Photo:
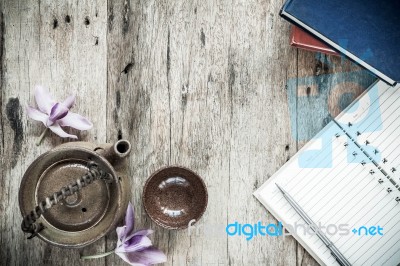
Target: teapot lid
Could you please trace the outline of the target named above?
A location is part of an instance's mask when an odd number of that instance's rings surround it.
[[[57,246],[70,247],[81,247],[92,243],[106,234],[118,221],[119,214],[121,210],[122,199],[121,180],[109,162],[90,149],[78,147],[74,148],[64,147],[53,150],[42,155],[33,162],[26,172],[22,180],[19,193],[19,201],[21,212],[24,217],[38,205],[56,192],[77,180],[88,172],[88,161],[94,161],[98,167],[112,176],[112,182],[107,183],[102,180],[96,180],[72,195],[60,201],[45,212],[36,222],[42,223],[45,229],[39,232],[38,236],[44,240]]]

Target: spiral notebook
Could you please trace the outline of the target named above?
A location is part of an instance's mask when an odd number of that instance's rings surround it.
[[[344,111],[331,122],[293,157],[276,173],[263,184],[254,194],[261,202],[290,232],[295,225],[306,224],[285,199],[275,184],[282,186],[306,212],[317,225],[329,227],[329,231],[322,230],[352,265],[399,265],[400,259],[400,86],[393,87],[381,81],[377,81]],[[321,265],[339,265],[329,250],[315,234],[305,234],[301,227],[294,236]]]

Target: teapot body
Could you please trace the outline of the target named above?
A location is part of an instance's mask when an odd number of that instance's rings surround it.
[[[93,143],[83,142],[71,142],[60,145],[38,157],[27,169],[21,182],[19,193],[19,205],[23,217],[27,217],[42,204],[53,205],[44,211],[42,215],[38,215],[36,222],[44,227],[36,234],[41,239],[56,246],[72,248],[79,248],[93,243],[115,228],[124,216],[130,197],[130,185],[127,173],[127,157],[130,152],[130,143],[125,140],[121,140],[114,144],[97,145]],[[108,182],[99,179],[83,185],[80,178],[89,174],[89,163],[96,165],[101,171],[109,176]],[[72,187],[75,181],[75,188],[80,190],[65,197],[61,197],[67,189]]]

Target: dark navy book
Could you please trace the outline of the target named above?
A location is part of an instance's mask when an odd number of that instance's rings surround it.
[[[331,46],[336,50],[352,59],[354,61],[371,71],[380,78],[392,85],[400,81],[400,1],[392,0],[288,0],[283,7],[281,11],[281,16],[292,23],[296,24]]]

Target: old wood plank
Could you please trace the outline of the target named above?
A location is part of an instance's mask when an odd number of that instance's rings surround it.
[[[133,201],[137,210],[136,215],[138,226],[150,226],[157,230],[153,242],[168,254],[168,265],[236,265],[266,263],[291,264],[296,262],[296,242],[291,238],[283,239],[271,238],[255,239],[249,242],[242,238],[228,238],[223,229],[226,224],[237,220],[245,223],[257,221],[277,222],[252,196],[253,190],[264,181],[286,161],[289,155],[286,146],[296,147],[295,139],[291,139],[286,89],[287,68],[296,69],[293,50],[286,46],[276,49],[283,42],[287,41],[288,28],[276,15],[282,3],[264,2],[238,3],[194,2],[147,2],[113,1],[109,3],[108,47],[109,62],[108,71],[108,138],[115,139],[120,135],[134,143],[131,168]],[[143,211],[140,198],[145,180],[153,170],[167,164],[179,164],[195,170],[204,178],[209,190],[209,204],[207,212],[199,223],[199,234],[188,236],[186,231],[167,231],[150,222]],[[214,236],[206,231],[209,226],[222,226],[222,232],[217,230]],[[111,237],[108,249],[112,248],[116,239]],[[120,263],[111,256],[109,262]],[[270,125],[279,124],[279,128]]]
[[[168,70],[168,44],[169,38],[167,5],[166,1],[108,1],[108,29],[107,33],[108,59],[107,137],[108,141],[114,141],[120,138],[128,139],[132,144],[132,150],[129,173],[132,193],[131,201],[135,208],[135,226],[138,230],[143,227],[156,229],[152,237],[153,243],[161,249],[167,251],[169,246],[175,246],[169,234],[173,234],[167,230],[163,230],[151,223],[143,208],[141,197],[144,184],[148,176],[157,169],[170,163],[170,118],[170,100],[167,74]],[[106,259],[109,264],[124,265],[123,261],[113,254]],[[114,248],[116,243],[116,235],[112,234],[108,237],[107,244],[108,249]]]
[[[229,164],[230,142],[231,98],[229,87],[229,52],[232,2],[203,1],[183,2],[173,4],[169,7],[170,19],[169,23],[170,39],[170,67],[169,82],[171,101],[171,163],[185,166],[194,170],[202,176],[208,188],[209,203],[206,212],[203,217],[195,226],[196,231],[192,230],[189,236],[187,231],[177,232],[172,235],[176,244],[168,249],[174,265],[226,265],[229,260],[229,252],[227,236],[222,229],[229,219],[227,210],[229,205]]]
[[[288,89],[291,94],[296,94],[296,108],[291,108],[293,111],[290,116],[296,116],[297,125],[296,136],[299,149],[319,132],[325,125],[331,121],[331,117],[335,117],[376,80],[369,72],[343,57],[331,56],[306,51],[298,49],[298,74],[296,79],[289,80],[288,85]],[[304,249],[301,245],[298,245],[298,256],[297,265],[319,265]]]
[[[4,43],[2,61],[2,108],[1,112],[3,129],[2,136],[4,140],[2,172],[2,183],[0,189],[2,212],[0,240],[2,248],[0,252],[1,264],[8,265],[80,265],[79,251],[56,248],[46,244],[38,238],[28,241],[20,229],[21,217],[18,204],[18,188],[24,172],[32,161],[44,152],[65,141],[50,133],[40,147],[35,146],[36,139],[43,129],[43,124],[27,119],[24,106],[28,104],[34,105],[33,91],[35,84],[41,84],[49,88],[56,99],[61,100],[73,93],[77,95],[77,101],[73,111],[86,115],[96,125],[91,131],[78,133],[80,140],[105,142],[106,112],[106,20],[107,11],[103,3],[95,1],[71,1],[60,3],[49,1],[7,1],[2,8],[4,31],[3,37]],[[103,251],[105,246],[103,240],[84,251],[92,253]],[[84,265],[99,265],[99,263],[92,261]]]
[[[233,108],[230,162],[231,166],[230,179],[230,200],[229,213],[230,219],[237,217],[245,223],[255,223],[259,221],[277,224],[277,220],[268,212],[264,209],[258,201],[248,196],[274,173],[288,159],[290,147],[295,147],[295,141],[291,139],[289,110],[285,85],[288,76],[296,67],[295,55],[288,45],[280,45],[287,42],[288,27],[278,15],[282,2],[276,1],[262,2],[235,3],[234,28],[232,35],[232,60],[233,70],[236,77],[232,90]],[[229,239],[230,261],[235,265],[291,265],[296,263],[296,243],[292,237],[263,237],[259,236],[250,241],[232,238]]]

